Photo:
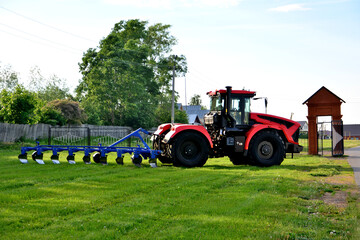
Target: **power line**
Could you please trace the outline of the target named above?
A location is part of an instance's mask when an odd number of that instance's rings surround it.
[[[13,36],[19,38],[27,40],[35,43],[41,45],[45,45],[49,47],[55,48],[56,49],[64,51],[62,50],[64,50],[69,52],[73,54],[79,54],[67,49],[61,48],[51,45],[37,41],[21,36],[11,33],[7,31],[3,30],[0,29],[0,31]]]
[[[14,11],[9,9],[2,6],[0,6],[0,8],[1,8],[7,11],[24,18],[26,19],[34,22],[47,27],[55,30],[72,36],[77,38],[89,41],[94,43],[98,43],[96,41],[89,39],[79,35],[75,34],[69,32],[53,26],[47,24],[26,16],[18,13]]]
[[[31,33],[29,33],[27,32],[16,28],[3,23],[0,23],[0,25],[2,25],[13,30],[23,33],[28,35],[39,39],[47,42],[61,46],[67,48],[71,49],[76,51],[83,52],[82,50],[74,48],[64,44],[60,43],[47,39],[44,38]]]

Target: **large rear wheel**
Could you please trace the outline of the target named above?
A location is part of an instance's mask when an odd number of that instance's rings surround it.
[[[172,150],[173,158],[173,162],[175,166],[195,167],[199,167],[203,166],[206,162],[208,158],[209,152],[209,147],[207,142],[204,137],[202,137],[199,133],[191,132],[184,132],[175,137]]]
[[[282,139],[277,132],[266,131],[264,132],[260,132],[254,136],[254,137],[251,141],[249,148],[250,159],[257,165],[262,166],[266,166],[266,167],[275,165],[279,165],[283,162],[285,151],[285,145]]]

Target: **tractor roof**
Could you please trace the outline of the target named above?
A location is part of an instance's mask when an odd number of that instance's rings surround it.
[[[256,92],[255,91],[239,90],[232,90],[231,93],[233,94],[250,95],[255,96],[256,94]],[[227,91],[224,89],[220,89],[222,90],[218,90],[207,92],[207,95],[212,96],[216,95],[220,93],[221,94],[225,94]]]

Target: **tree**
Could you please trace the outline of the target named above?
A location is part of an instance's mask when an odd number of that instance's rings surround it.
[[[88,123],[110,125],[125,125],[135,127],[142,127],[146,128],[154,126],[156,122],[156,117],[155,113],[158,106],[163,95],[168,95],[169,85],[171,78],[172,67],[175,63],[183,69],[177,68],[177,74],[186,69],[186,60],[184,57],[177,59],[173,58],[169,55],[172,47],[176,42],[175,38],[169,34],[170,25],[156,24],[148,27],[146,21],[136,20],[121,21],[115,25],[110,34],[100,42],[100,46],[95,49],[92,48],[87,50],[79,64],[80,70],[83,76],[78,87],[76,89],[77,95],[89,116]]]
[[[60,78],[54,74],[47,78],[43,76],[39,67],[35,66],[30,69],[30,82],[27,88],[32,91],[37,93],[39,98],[45,102],[49,102],[58,99],[73,98],[70,93],[69,89],[66,85],[66,80]]]
[[[18,85],[18,73],[15,72],[10,65],[3,66],[5,67],[0,66],[0,92],[2,88],[10,91],[14,91],[16,86]]]
[[[52,106],[46,105],[40,109],[40,118],[39,123],[43,123],[53,125],[58,125],[62,126],[66,124],[66,120],[61,111],[56,109]]]
[[[56,120],[56,124],[63,125],[65,121],[68,124],[80,124],[86,121],[87,119],[87,115],[86,115],[84,110],[80,107],[78,102],[67,99],[63,99],[59,100],[55,100],[48,103],[43,111],[47,114],[44,117],[45,120],[47,116],[51,123],[52,121],[54,124]],[[58,116],[60,112],[61,116]]]
[[[197,94],[196,93],[193,97],[192,95],[189,105],[201,105],[202,103],[201,96]]]
[[[196,94],[191,97],[189,105],[200,105],[202,110],[206,109],[206,107],[202,105],[202,103],[201,96],[197,94]]]
[[[0,104],[1,108],[0,111],[0,115],[3,121],[8,123],[25,124],[32,124],[37,122],[37,116],[35,112],[38,106],[38,100],[36,94],[31,92],[27,90],[21,85],[17,85],[14,90],[14,92],[8,91],[10,90],[3,89],[0,96]]]
[[[163,123],[170,123],[171,121],[171,112],[171,104],[164,104],[163,107],[159,107],[156,112],[157,119],[156,124],[157,125],[159,125]],[[183,123],[187,124],[188,122],[188,116],[186,112],[182,110],[176,109],[175,110],[174,118],[175,116],[174,122],[179,123]]]

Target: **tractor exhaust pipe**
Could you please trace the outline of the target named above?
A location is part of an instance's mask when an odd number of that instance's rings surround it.
[[[229,115],[230,114],[231,104],[231,96],[232,86],[226,86],[226,92],[227,90],[226,95],[227,93],[226,102],[226,115]]]

